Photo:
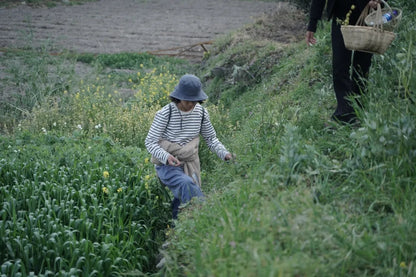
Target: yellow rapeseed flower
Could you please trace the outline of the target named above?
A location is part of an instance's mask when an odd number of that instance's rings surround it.
[[[149,190],[149,186],[147,182],[145,184],[145,189],[148,190]]]
[[[401,269],[402,268],[406,268],[406,264],[403,260],[400,264]]]
[[[145,180],[149,180],[150,179],[150,175],[146,175],[145,178]]]
[[[149,163],[149,158],[147,158],[149,157],[145,158],[144,162],[145,164]]]
[[[119,193],[122,192],[122,188],[121,187],[117,189],[118,194]]]
[[[108,194],[109,192],[107,187],[103,187],[102,189],[103,193]]]
[[[108,178],[109,176],[109,172],[108,171],[104,171],[103,174],[103,175],[104,178]]]

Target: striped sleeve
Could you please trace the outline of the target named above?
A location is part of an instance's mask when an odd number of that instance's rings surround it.
[[[169,113],[169,106],[167,105],[160,110],[156,113],[152,124],[150,128],[147,136],[145,140],[145,145],[149,153],[161,162],[161,163],[166,164],[168,158],[170,154],[159,146],[159,141],[162,137],[168,123]]]

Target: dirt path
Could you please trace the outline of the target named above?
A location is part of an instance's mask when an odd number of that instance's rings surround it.
[[[267,11],[275,9],[278,3],[258,1],[224,0],[102,0],[81,5],[70,6],[62,5],[52,8],[33,8],[23,5],[8,9],[4,8],[0,9],[0,48],[13,47],[21,47],[26,45],[41,46],[50,43],[57,49],[67,49],[79,52],[102,53],[133,52],[152,51],[186,46],[212,40],[219,35],[241,27],[245,24],[253,21],[253,17],[258,16]]]

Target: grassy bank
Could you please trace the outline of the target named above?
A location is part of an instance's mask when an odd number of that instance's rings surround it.
[[[219,105],[223,105],[233,128],[220,128],[218,134],[225,134],[223,140],[237,156],[235,163],[223,166],[215,162],[214,170],[205,177],[213,189],[206,205],[182,217],[170,239],[171,245],[165,253],[167,264],[163,272],[169,276],[187,275],[194,276],[416,276],[415,227],[416,174],[415,93],[416,89],[414,59],[416,52],[415,42],[416,36],[414,18],[416,10],[415,4],[392,0],[389,5],[402,7],[405,13],[397,38],[384,56],[374,56],[369,82],[368,93],[363,97],[364,109],[357,108],[361,123],[359,127],[337,125],[328,120],[335,107],[335,99],[331,83],[331,60],[329,24],[325,22],[318,32],[319,44],[309,49],[302,42],[285,47],[274,43],[251,40],[239,32],[217,42],[217,52],[213,51],[209,66],[200,69],[204,74],[215,66],[237,66],[245,68],[259,83],[236,80],[232,74],[225,77],[216,77],[207,81],[211,95],[217,96]],[[257,74],[259,63],[263,71]]]
[[[8,52],[0,57],[7,74],[2,83],[2,90],[18,91],[2,102],[0,150],[1,213],[0,220],[1,273],[9,276],[34,274],[54,276],[87,275],[234,276],[414,276],[416,269],[416,197],[415,80],[414,58],[416,54],[416,5],[403,1],[392,1],[391,6],[401,6],[405,13],[396,39],[384,56],[374,56],[367,92],[362,98],[364,109],[357,107],[361,123],[358,127],[339,125],[328,120],[336,104],[331,82],[331,55],[328,23],[323,23],[317,34],[318,45],[308,48],[301,42],[287,45],[255,36],[254,30],[263,31],[261,22],[218,39],[202,64],[196,67],[179,60],[132,54],[102,55],[73,55],[49,56],[47,49]],[[208,197],[204,205],[191,205],[181,213],[175,229],[169,228],[169,193],[159,185],[143,143],[155,111],[168,102],[167,96],[184,72],[193,72],[202,78],[209,100],[206,104],[220,140],[238,157],[231,164],[220,161],[204,146],[200,146],[204,190]],[[162,252],[166,260],[165,267],[157,273],[155,267],[160,246],[165,239],[171,243]]]

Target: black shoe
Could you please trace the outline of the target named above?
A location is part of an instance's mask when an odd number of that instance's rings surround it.
[[[342,124],[343,125],[359,125],[359,121],[355,114],[349,114],[335,115],[336,114],[332,115],[331,119],[338,123]]]

